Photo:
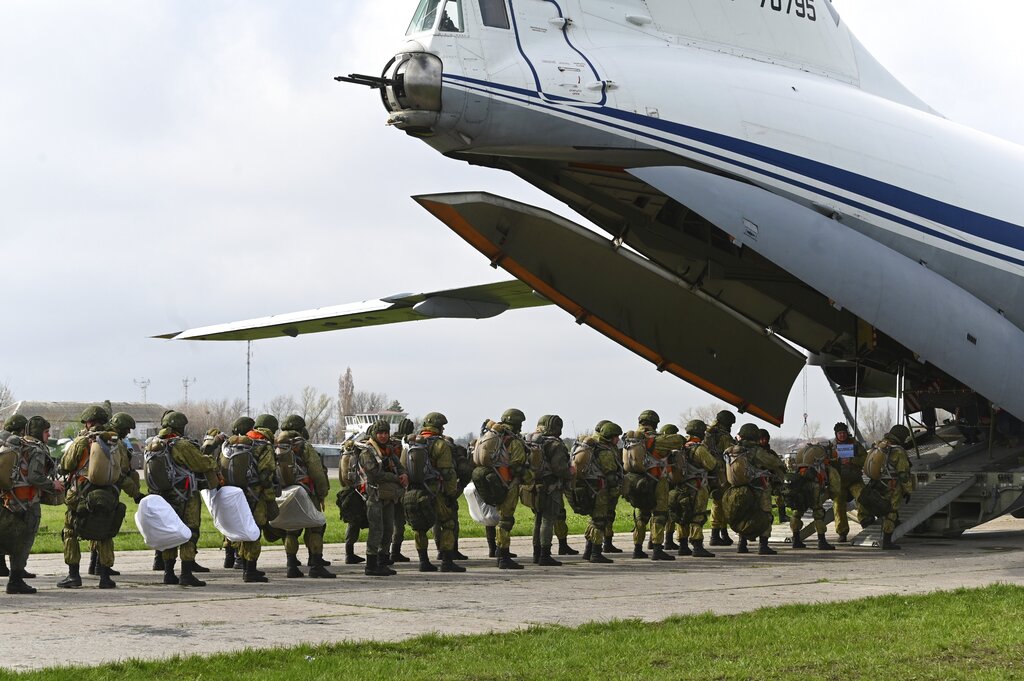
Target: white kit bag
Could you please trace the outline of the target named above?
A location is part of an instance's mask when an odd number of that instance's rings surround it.
[[[327,522],[324,514],[315,504],[308,492],[300,484],[285,487],[277,501],[279,508],[279,515],[268,523],[274,528],[285,531],[294,531],[322,526]]]
[[[499,522],[499,515],[496,507],[485,503],[476,490],[475,484],[471,483],[464,488],[464,495],[467,500],[470,515],[473,520],[485,526],[497,526]]]
[[[192,535],[191,531],[181,520],[167,501],[159,495],[149,494],[140,501],[135,517],[135,522],[146,545],[152,549],[162,551],[178,547],[188,541]]]
[[[215,528],[227,539],[232,542],[251,542],[260,540],[260,529],[256,524],[244,490],[238,487],[225,486],[215,490],[202,490],[200,494],[213,520]]]

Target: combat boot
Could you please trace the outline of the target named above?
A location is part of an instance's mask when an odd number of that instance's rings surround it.
[[[878,519],[873,515],[866,515],[862,518],[859,518],[859,523],[862,528],[866,528],[874,524]]]
[[[523,569],[524,566],[513,560],[508,548],[499,548],[498,551],[497,567],[500,569],[509,569],[518,570]]]
[[[848,541],[848,533],[840,533],[837,540],[840,543],[847,543]]]
[[[168,560],[163,560],[164,570],[163,584],[168,585],[179,585],[179,578],[175,575],[174,570],[176,559],[170,559]]]
[[[466,572],[466,568],[458,565],[454,562],[457,554],[455,550],[449,550],[444,553],[440,570],[442,572],[452,572],[459,573]]]
[[[790,519],[786,512],[786,508],[785,504],[779,504],[778,508],[778,512],[779,522],[782,523],[788,522]]]
[[[327,567],[331,565],[331,562],[324,559],[322,554],[317,554],[309,553],[306,565],[310,567],[318,566],[323,567]],[[408,558],[401,556],[404,560],[400,562],[408,562]],[[400,554],[400,549],[396,553]]]
[[[379,553],[377,557],[378,569],[387,573],[388,576],[397,574],[396,571],[390,568],[388,558],[389,555],[387,551]]]
[[[492,526],[486,526],[485,529],[486,541],[488,548],[488,557],[495,558],[497,554],[496,541],[496,529]]]
[[[649,558],[649,555],[643,551],[643,542],[634,545],[634,550],[632,554],[632,559],[645,559]]]
[[[893,543],[892,536],[892,532],[887,533],[883,533],[881,549],[886,550],[899,550],[902,548],[900,545]]]
[[[792,534],[792,539],[791,548],[796,549],[806,549],[807,547],[805,543],[802,539],[799,531]]]
[[[226,569],[230,569],[234,567],[235,560],[236,556],[236,552],[235,548],[229,546],[225,548],[225,556],[223,566]]]
[[[6,554],[0,553],[0,577],[8,577],[12,574],[7,564]]]
[[[456,536],[452,553],[453,560],[462,561],[469,560],[469,557],[459,551],[458,542],[458,536]]]
[[[711,533],[710,546],[719,546],[723,545],[721,541],[719,529],[712,528]]]
[[[681,539],[681,542],[678,547],[677,552],[677,556],[688,556],[692,555],[692,551],[689,547],[688,543],[685,539]]]
[[[345,564],[357,564],[362,563],[366,560],[354,553],[354,543],[346,543],[345,549],[346,551]]]
[[[90,553],[90,560],[87,572],[90,575],[98,575],[98,570],[97,566],[98,562],[98,551],[92,550]]]
[[[418,549],[419,563],[419,572],[437,572],[439,568],[430,562],[427,549]]]
[[[540,555],[538,563],[541,566],[562,566],[563,563],[553,558],[551,554],[551,545],[541,547],[540,551]]]
[[[210,569],[199,564],[194,560],[191,563],[191,573],[209,573]],[[184,560],[183,562],[183,571],[184,569]],[[244,569],[244,563],[241,567]]]
[[[603,544],[602,551],[604,553],[621,553],[624,551],[614,546],[610,537],[606,537]]]
[[[769,547],[769,537],[759,537],[759,544],[758,555],[777,555],[777,551],[776,551]]]
[[[592,545],[592,551],[588,561],[592,564],[609,564],[614,562],[602,554],[602,545],[596,543]]]
[[[287,554],[286,557],[287,565],[288,569],[286,577],[289,578],[301,578],[306,575],[300,570],[300,562],[295,554]]]
[[[101,564],[98,567],[98,571],[100,579],[99,581],[98,588],[103,589],[111,589],[116,588],[116,583],[111,578],[111,571],[109,567]]]
[[[77,588],[82,586],[80,574],[79,564],[74,564],[68,565],[68,574],[65,578],[58,582],[56,586],[60,588]]]
[[[591,558],[596,545],[590,540],[585,540],[585,547],[581,558],[585,561],[589,561]],[[596,547],[599,548],[599,546]]]
[[[541,557],[542,548],[538,543],[534,542],[533,545],[533,551],[532,560],[533,564],[539,564]]]
[[[659,544],[654,544],[651,556],[651,561],[674,561],[675,557],[669,554],[664,551],[664,546]]]
[[[335,574],[328,571],[323,563],[328,562],[323,560],[321,554],[316,554],[309,557],[312,566],[309,570],[309,577],[314,578],[327,578],[329,579],[336,578]]]
[[[20,572],[21,579],[26,580],[31,579],[35,579],[37,575],[33,573],[31,573],[24,569],[23,568]]]
[[[745,554],[749,553],[748,544],[746,537],[740,536],[738,541],[737,548],[737,553],[741,554]]]
[[[265,576],[265,572],[257,569],[255,565],[255,561],[250,561],[246,559],[241,559],[243,563],[243,577],[245,572],[250,572],[250,571],[260,577]],[[251,562],[253,565],[249,566]]]
[[[394,543],[390,555],[390,560],[391,564],[408,562],[412,562],[410,558],[404,555],[401,551],[401,543]]]
[[[241,556],[240,554],[236,552],[235,559],[232,568],[238,570],[243,570],[244,572],[246,561]]]
[[[712,558],[716,555],[704,549],[703,540],[691,540],[692,548],[692,556],[696,558]]]
[[[257,560],[248,560],[247,558],[242,578],[243,582],[248,583],[265,583],[269,581],[264,572],[257,569]]]
[[[830,544],[826,541],[826,537],[824,533],[818,533],[817,537],[818,541],[817,546],[817,550],[835,550],[835,546]]]
[[[161,551],[155,551],[154,556],[153,564],[151,569],[154,571],[162,571],[165,569],[164,562]]]
[[[674,541],[674,529],[669,529],[666,531],[665,540],[663,546],[665,550],[669,551],[673,550],[677,550],[681,547]]]
[[[734,543],[728,532],[728,528],[722,528],[720,531],[720,540],[723,546],[730,546]]]
[[[566,537],[560,537],[558,540],[558,544],[557,555],[561,556],[564,555],[579,555],[580,552],[569,545]]]
[[[368,553],[366,557],[366,563],[364,569],[364,574],[368,576],[378,576],[387,577],[391,574],[386,567],[383,568],[378,565],[378,556],[375,554],[370,554]]]
[[[194,587],[205,587],[207,583],[198,579],[194,576],[195,565],[196,565],[194,560],[190,561],[182,560],[181,568],[181,572],[179,580],[179,584],[183,586]]]
[[[19,570],[7,570],[10,574],[6,587],[6,593],[10,595],[28,595],[35,594],[38,590],[26,584]]]

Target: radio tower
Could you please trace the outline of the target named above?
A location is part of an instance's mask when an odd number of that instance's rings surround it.
[[[190,384],[197,382],[197,378],[194,377],[190,379],[187,377],[182,380],[182,384],[184,389],[184,404],[187,408],[188,404],[188,392]]]
[[[142,402],[147,404],[147,389],[151,382],[148,378],[140,378],[138,379],[134,379],[133,378],[135,385],[139,387],[142,393]]]

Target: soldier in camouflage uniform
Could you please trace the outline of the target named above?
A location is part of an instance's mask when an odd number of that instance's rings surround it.
[[[687,441],[683,449],[678,451],[672,464],[672,478],[677,482],[672,494],[672,505],[675,509],[681,539],[677,556],[715,557],[703,547],[703,528],[707,519],[710,490],[707,477],[716,471],[718,462],[703,443],[707,428],[702,420],[691,420],[686,425]],[[687,547],[687,539],[692,547]]]
[[[63,492],[63,486],[48,475],[52,464],[47,443],[50,425],[43,417],[34,416],[26,423],[24,436],[13,435],[9,429],[3,445],[17,451],[15,483],[14,489],[2,493],[3,508],[0,513],[14,513],[22,516],[25,525],[24,538],[20,546],[15,547],[12,553],[9,578],[5,593],[24,595],[36,593],[36,589],[28,585],[24,580],[36,577],[26,571],[27,561],[38,530],[41,516],[40,500],[43,493],[54,494]],[[21,430],[20,424],[16,422],[13,430]]]
[[[298,482],[307,492],[317,508],[324,511],[326,498],[330,487],[326,470],[318,453],[309,443],[304,420],[301,416],[292,414],[284,418],[281,423],[282,430],[275,443],[279,451],[282,446],[291,446],[298,449],[295,453],[295,463],[305,471],[304,479]],[[299,534],[303,535],[308,554],[309,576],[315,578],[333,578],[337,576],[325,569],[329,563],[323,560],[323,538],[326,526],[322,526],[287,532],[284,539],[284,545],[287,558],[288,571],[287,576],[291,578],[303,576],[297,556]],[[279,476],[283,478],[279,467]]]
[[[91,444],[100,437],[111,446],[113,463],[120,468],[120,477],[115,481],[112,490],[116,502],[122,488],[137,499],[141,499],[136,479],[131,478],[131,468],[126,449],[117,439],[116,433],[105,430],[110,415],[102,406],[91,406],[84,410],[80,420],[85,427],[74,441],[67,446],[60,462],[60,470],[70,476],[65,498],[67,507],[63,534],[64,558],[69,574],[56,585],[61,588],[76,588],[82,585],[80,574],[81,551],[75,525],[76,515],[85,511],[86,495],[94,486],[86,479]],[[106,589],[113,588],[117,585],[110,578],[110,569],[114,564],[113,538],[94,542],[100,564],[98,570],[100,577],[99,588]]]
[[[813,444],[804,447],[796,454],[796,470],[791,475],[790,489],[803,492],[794,499],[794,512],[790,521],[792,536],[792,549],[806,549],[806,544],[802,541],[801,534],[803,523],[802,518],[808,507],[811,509],[814,524],[818,539],[817,550],[834,550],[834,546],[828,543],[825,536],[826,529],[824,503],[834,492],[838,485],[838,473],[829,463],[829,449],[825,446]]]
[[[790,520],[786,513],[786,502],[784,492],[785,477],[776,475],[772,479],[772,493],[775,498],[778,511],[779,523]],[[765,429],[759,429],[759,436],[758,445],[769,454],[775,457],[784,470],[785,464],[781,457],[770,447],[770,433]]]
[[[501,422],[494,427],[501,433],[505,449],[508,453],[508,461],[497,466],[498,473],[509,487],[505,498],[497,507],[499,520],[495,535],[497,566],[500,569],[523,569],[522,565],[513,560],[510,552],[511,532],[515,522],[515,511],[520,499],[520,484],[528,482],[531,476],[528,465],[528,456],[525,442],[521,434],[525,416],[521,410],[512,408],[506,410],[502,415]]]
[[[756,501],[754,512],[768,514],[767,527],[758,538],[760,555],[776,555],[777,552],[770,548],[768,543],[771,533],[771,497],[772,491],[770,479],[772,475],[784,475],[785,471],[779,459],[757,445],[760,434],[756,424],[748,423],[742,426],[738,432],[739,442],[725,451],[727,465],[731,466],[739,457],[745,457],[758,476],[750,480],[745,485],[755,496]],[[737,553],[748,553],[748,540],[752,538],[741,534],[737,549]],[[732,476],[731,469],[728,475]]]
[[[551,556],[551,548],[555,525],[559,517],[559,510],[564,516],[563,495],[570,478],[570,467],[569,452],[561,438],[563,422],[559,415],[544,415],[539,419],[536,431],[529,436],[530,443],[541,448],[541,469],[534,472],[535,497],[534,508],[535,515],[533,536],[534,552],[534,563],[543,566],[561,566],[562,564]]]
[[[419,435],[411,436],[408,444],[426,447],[430,465],[436,477],[414,486],[427,492],[430,497],[436,522],[433,530],[439,534],[438,540],[442,563],[440,568],[441,572],[466,572],[465,568],[455,564],[455,520],[452,503],[458,492],[458,480],[454,465],[452,446],[443,435],[444,427],[447,423],[447,418],[439,412],[430,412],[424,418]],[[427,534],[428,529],[415,529],[414,534],[420,572],[435,572],[439,569],[430,562],[428,557],[429,545]]]
[[[847,510],[850,500],[856,500],[864,486],[862,476],[863,467],[867,457],[867,450],[852,437],[847,424],[839,421],[834,427],[835,439],[831,446],[832,454],[832,464],[838,472],[839,486],[834,498],[833,506],[835,517],[835,527],[839,542],[844,543],[848,541],[849,525]]]
[[[586,542],[583,558],[591,563],[600,564],[614,562],[603,555],[603,550],[606,545],[608,535],[608,528],[614,523],[614,511],[613,500],[617,499],[621,493],[622,479],[622,466],[619,451],[617,447],[619,439],[623,432],[621,427],[610,421],[604,421],[599,425],[595,434],[584,439],[583,445],[592,448],[591,461],[592,476],[578,470],[577,477],[584,476],[588,478],[587,484],[595,486],[595,500],[590,522],[585,532]]]
[[[622,553],[623,550],[613,545],[614,533],[614,521],[616,517],[616,511],[621,493],[621,481],[624,474],[620,450],[616,458],[619,468],[619,476],[620,484],[616,493],[610,496],[608,504],[611,521],[606,524],[605,530],[606,534],[604,540],[602,548],[602,553]],[[603,425],[611,421],[606,420],[601,420],[594,426],[594,436],[599,437]],[[583,555],[584,560],[589,559],[587,555]],[[617,440],[616,448],[620,447]]]
[[[888,487],[891,510],[883,519],[882,526],[883,534],[881,548],[885,550],[900,550],[901,546],[893,543],[892,535],[899,522],[899,509],[902,503],[909,502],[911,493],[915,490],[914,480],[911,474],[912,465],[904,445],[911,436],[911,432],[905,425],[897,424],[890,429],[881,442],[876,445],[884,455],[881,479]]]
[[[119,412],[112,415],[105,429],[117,433],[117,441],[116,446],[118,450],[115,456],[121,466],[123,478],[122,490],[137,503],[142,499],[140,478],[138,472],[133,469],[131,463],[131,454],[125,442],[132,429],[136,428],[136,423],[130,415],[123,412]],[[97,544],[94,540],[90,545],[90,562],[87,574],[94,575],[99,574],[99,564]],[[121,574],[112,567],[107,567],[107,576],[117,576]]]
[[[204,439],[200,449],[203,454],[212,458],[219,463],[220,457],[224,443],[229,436],[225,436],[219,429],[214,428],[209,431]],[[233,568],[244,570],[244,561],[238,552],[239,544],[229,541],[225,536],[222,540],[222,547],[225,552],[223,567],[228,569]],[[255,421],[250,417],[244,416],[236,419],[231,428],[231,436],[242,437],[248,437],[248,433],[254,429]],[[273,459],[272,447],[270,447],[271,453],[271,459]]]
[[[404,491],[408,486],[408,477],[400,461],[401,446],[390,437],[390,426],[387,421],[379,420],[372,425],[368,432],[369,438],[360,443],[359,465],[367,481],[367,494],[366,501],[369,529],[367,541],[367,554],[364,574],[372,576],[389,576],[396,573],[387,566],[390,539],[393,535],[395,504],[400,503]]]
[[[26,417],[20,414],[14,414],[6,420],[0,433],[0,446],[2,446],[12,434],[20,437],[24,436],[27,423]],[[6,562],[6,555],[0,552],[0,577],[5,577],[10,576],[10,572]]]
[[[734,445],[735,441],[730,433],[731,428],[735,423],[735,416],[730,411],[724,410],[718,413],[706,432],[704,443],[715,458],[720,462],[712,482],[710,494],[712,503],[711,522],[712,535],[710,541],[711,546],[729,546],[733,544],[733,539],[729,536],[722,503],[723,494],[729,488],[725,473],[725,451]]]
[[[169,549],[162,552],[164,568],[163,584],[197,587],[207,586],[205,582],[194,577],[195,560],[201,524],[201,502],[198,489],[190,488],[161,494],[192,533],[191,537],[179,547]],[[220,484],[216,474],[216,465],[212,459],[203,455],[195,443],[183,436],[188,420],[182,412],[170,411],[165,414],[161,421],[161,430],[158,434],[158,440],[151,441],[148,448],[168,446],[174,465],[197,477],[197,486],[215,490]],[[174,571],[179,554],[181,559],[180,579]]]
[[[401,549],[404,542],[406,527],[404,504],[396,504],[395,511],[395,526],[391,542],[390,559],[391,564],[406,562],[410,562],[410,558],[401,553]],[[406,438],[414,433],[415,425],[411,419],[403,418],[396,427],[394,438],[404,443]],[[407,448],[403,444],[403,449]]]
[[[662,452],[657,449],[656,444],[658,434],[657,427],[660,421],[659,415],[654,410],[645,410],[639,416],[637,429],[626,434],[627,439],[643,439],[645,448],[652,456],[665,463],[665,468],[659,467],[649,469],[646,474],[654,478],[656,482],[652,508],[634,508],[634,525],[633,534],[634,550],[633,559],[648,558],[657,561],[674,561],[675,557],[665,553],[663,544],[668,517],[669,497],[669,477],[667,473],[667,460],[668,452]],[[651,527],[652,554],[648,555],[643,550],[643,544],[649,522]]]

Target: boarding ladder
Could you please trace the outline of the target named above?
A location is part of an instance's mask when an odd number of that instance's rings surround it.
[[[893,541],[911,532],[918,526],[947,507],[976,483],[977,474],[969,472],[949,472],[936,477],[926,485],[921,485],[912,493],[910,502],[899,507],[899,522],[893,534]],[[878,518],[873,525],[863,530],[851,540],[851,545],[880,546],[882,534],[882,518]]]

